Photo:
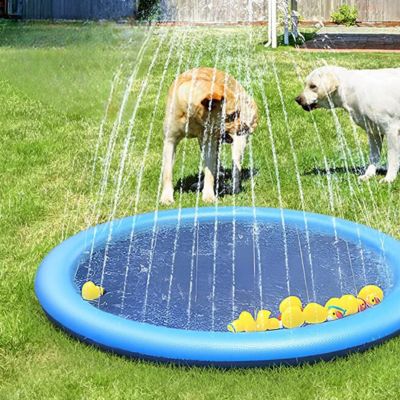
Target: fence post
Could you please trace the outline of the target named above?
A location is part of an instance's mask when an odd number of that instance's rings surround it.
[[[268,47],[277,48],[277,0],[268,0],[268,40],[266,44],[265,43],[265,47]]]
[[[283,5],[284,11],[284,45],[289,45],[289,25],[290,17],[289,0],[284,0],[284,7]]]
[[[292,29],[292,33],[295,39],[297,39],[299,35],[298,28],[299,19],[298,8],[298,0],[291,0],[291,11]]]

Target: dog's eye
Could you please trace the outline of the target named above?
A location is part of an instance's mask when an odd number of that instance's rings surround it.
[[[309,86],[311,90],[314,90],[318,87],[314,84],[310,84],[310,86]]]
[[[226,122],[232,122],[236,120],[238,118],[239,114],[237,111],[234,112],[228,115],[226,115]]]

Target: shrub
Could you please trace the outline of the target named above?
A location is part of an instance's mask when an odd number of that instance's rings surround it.
[[[352,26],[356,25],[358,15],[358,11],[356,7],[352,7],[348,5],[342,5],[338,10],[331,15],[332,21],[337,24],[342,24],[348,26]]]
[[[147,21],[158,20],[160,15],[160,0],[141,0],[140,2],[139,0],[138,15],[138,19]]]

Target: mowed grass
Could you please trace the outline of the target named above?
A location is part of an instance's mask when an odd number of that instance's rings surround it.
[[[53,326],[44,315],[34,295],[33,285],[36,269],[48,251],[68,236],[96,223],[115,218],[153,210],[158,206],[157,200],[161,161],[162,133],[166,93],[177,73],[196,66],[213,66],[231,72],[255,97],[260,109],[260,124],[251,142],[252,156],[246,155],[245,165],[256,170],[254,195],[257,206],[280,207],[330,214],[366,224],[400,238],[400,179],[392,186],[380,185],[377,178],[366,184],[359,185],[354,169],[364,166],[368,151],[366,135],[352,125],[348,115],[339,110],[337,116],[322,110],[308,115],[292,101],[302,87],[301,79],[315,66],[327,63],[359,68],[397,67],[400,63],[400,54],[349,54],[303,53],[291,48],[268,51],[261,44],[266,32],[258,28],[144,28],[103,24],[22,24],[0,23],[0,390],[0,399],[233,399],[394,399],[400,397],[400,339],[394,339],[372,350],[330,362],[292,367],[221,371],[216,369],[182,368],[126,359],[106,353],[80,343]],[[175,169],[175,181],[198,174],[199,154],[195,140],[180,144]],[[219,199],[219,205],[252,205],[251,182],[246,181],[243,192],[234,198],[230,195]],[[190,207],[197,203],[196,193],[183,191],[180,197],[179,186],[175,194],[177,206]],[[118,114],[129,81],[132,86],[118,125]],[[225,146],[222,157],[224,164],[229,166],[229,148]],[[123,158],[124,144],[128,151]]]

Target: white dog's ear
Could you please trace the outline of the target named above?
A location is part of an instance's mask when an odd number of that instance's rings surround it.
[[[339,85],[339,80],[337,76],[334,72],[330,71],[321,75],[321,88],[324,92],[324,94],[328,95],[328,96],[332,94],[338,89]]]

